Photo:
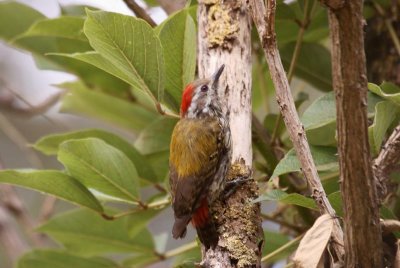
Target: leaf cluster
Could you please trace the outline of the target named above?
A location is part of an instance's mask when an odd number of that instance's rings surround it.
[[[170,135],[177,120],[182,89],[195,78],[196,54],[196,4],[170,15],[162,24],[152,29],[145,21],[134,17],[77,6],[61,7],[61,16],[51,19],[25,5],[14,2],[1,2],[0,7],[0,38],[9,45],[31,53],[39,69],[67,72],[76,75],[77,81],[56,85],[65,92],[61,102],[61,112],[92,118],[122,129],[128,133],[124,138],[109,131],[98,129],[88,129],[43,137],[32,146],[41,153],[56,157],[62,166],[62,170],[35,170],[25,169],[0,171],[0,182],[32,189],[71,203],[79,208],[58,214],[36,230],[48,235],[61,246],[56,249],[36,249],[23,256],[18,263],[20,268],[54,267],[141,267],[175,257],[175,264],[190,265],[199,260],[200,254],[195,242],[169,251],[165,250],[170,226],[166,226],[166,234],[156,235],[149,231],[148,225],[170,204],[167,179]],[[316,0],[277,1],[276,28],[280,54],[286,70],[293,70],[292,87],[296,96],[296,106],[300,112],[315,163],[330,201],[338,215],[342,217],[337,150],[335,97],[332,88],[330,51],[326,44],[328,25],[326,12]],[[266,221],[274,221],[280,225],[280,231],[265,229],[266,243],[263,262],[273,263],[285,258],[295,251],[299,241],[291,238],[298,237],[311,227],[317,217],[316,206],[301,174],[300,165],[276,107],[270,75],[257,39],[254,32],[253,51],[253,116],[254,174],[260,186],[260,197],[252,202],[260,202],[268,208],[273,201],[277,208],[262,215]],[[370,145],[373,156],[377,155],[385,139],[398,122],[400,114],[400,88],[390,83],[369,84],[368,107]],[[386,203],[382,210],[382,218],[396,218],[400,216],[398,200]]]

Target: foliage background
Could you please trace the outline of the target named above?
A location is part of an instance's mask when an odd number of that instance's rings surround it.
[[[3,188],[1,194],[8,222],[17,226],[22,251],[29,251],[17,263],[17,267],[48,267],[49,264],[70,262],[67,266],[86,267],[138,267],[149,265],[166,265],[191,264],[200,257],[192,232],[184,241],[172,241],[169,234],[172,222],[167,193],[168,144],[171,131],[176,119],[161,115],[154,105],[159,103],[168,114],[177,114],[181,88],[195,77],[195,0],[191,5],[162,22],[166,16],[154,1],[146,1],[149,11],[160,25],[153,30],[145,22],[117,14],[87,11],[81,6],[69,6],[67,1],[61,3],[61,8],[52,1],[53,9],[47,14],[57,19],[46,19],[44,15],[26,5],[2,0],[0,4],[1,72],[1,122],[0,157],[5,169],[31,168],[50,171],[0,171],[0,182],[15,184],[52,194],[70,202],[57,201],[50,220],[41,219],[42,204],[49,204],[49,199],[30,191],[18,189],[17,193],[26,208],[23,212],[34,221],[28,227],[39,226],[36,230],[46,236],[38,236],[23,232],[26,225],[17,214],[7,211],[7,191]],[[324,187],[339,216],[341,212],[336,149],[334,96],[332,90],[326,10],[315,0],[277,2],[277,36],[282,59],[287,70],[297,104]],[[317,216],[316,209],[299,171],[299,165],[276,109],[272,84],[257,38],[254,32],[253,53],[253,109],[255,116],[253,133],[255,178],[259,181],[265,222],[265,262],[271,264],[287,257],[298,245],[296,238],[310,227]],[[399,89],[395,84],[385,83],[381,85],[370,84],[368,107],[371,122],[369,130],[371,149],[375,157],[388,134],[399,123]],[[63,94],[60,102],[43,115],[17,112],[26,107],[25,98],[30,104],[39,105],[51,93],[56,94]],[[393,197],[387,199],[382,210],[382,218],[397,218],[400,214],[396,187]],[[24,58],[16,49],[32,56],[38,70],[26,69]],[[367,19],[379,16],[373,4],[367,1],[364,13]],[[133,15],[120,1],[113,1],[112,10]],[[0,263],[12,265],[5,249],[0,252]],[[83,129],[73,134],[43,137],[50,133],[67,133],[74,129]],[[36,8],[44,7],[43,1],[28,2]],[[375,5],[386,7],[390,1],[374,1]],[[96,0],[90,10],[102,8]],[[52,85],[51,90],[43,91],[41,86]],[[108,221],[100,216],[119,218]],[[393,181],[398,181],[398,174],[393,174]],[[27,148],[26,143],[35,145]]]

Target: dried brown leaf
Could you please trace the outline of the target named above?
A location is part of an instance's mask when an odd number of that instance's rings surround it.
[[[324,214],[317,219],[312,227],[307,231],[305,235],[301,241],[299,246],[294,257],[294,262],[296,267],[303,268],[317,268],[323,253],[331,236],[334,222],[332,217],[328,214]]]

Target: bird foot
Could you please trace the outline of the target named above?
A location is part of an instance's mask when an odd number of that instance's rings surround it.
[[[223,194],[225,199],[230,197],[238,188],[246,182],[252,180],[251,175],[250,173],[250,175],[240,176],[235,179],[231,180],[226,182],[224,192]]]

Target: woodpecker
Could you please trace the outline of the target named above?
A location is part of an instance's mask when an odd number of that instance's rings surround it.
[[[209,207],[221,194],[225,186],[225,177],[230,165],[231,155],[231,137],[228,119],[224,116],[218,94],[218,81],[224,69],[224,64],[209,78],[197,80],[187,85],[183,92],[180,113],[180,119],[173,130],[170,147],[170,158],[169,162],[172,205],[174,211],[175,221],[172,231],[174,239],[185,237],[187,225],[191,222],[196,229],[200,240],[207,248],[216,244],[215,236],[211,238],[207,229],[215,228],[210,216]]]

